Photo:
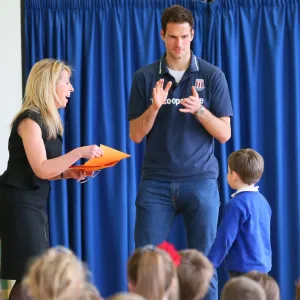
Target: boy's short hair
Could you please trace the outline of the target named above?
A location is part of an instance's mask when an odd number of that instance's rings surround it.
[[[250,185],[258,182],[262,175],[264,170],[264,162],[263,158],[259,153],[252,149],[246,148],[248,149],[242,149],[231,153],[228,159],[228,166],[230,170],[236,172],[239,176],[241,180],[245,183]]]
[[[118,293],[108,298],[107,300],[146,300],[145,298],[137,294],[133,293]]]
[[[264,291],[262,287],[256,282],[249,278],[242,276],[231,279],[227,282],[224,287],[222,291],[221,298],[221,300],[233,300],[231,299],[238,300],[266,300],[266,296]]]
[[[166,32],[167,24],[170,23],[178,23],[180,24],[185,23],[189,23],[189,24],[192,30],[194,27],[194,21],[193,16],[190,10],[187,9],[182,6],[178,5],[173,5],[173,6],[166,8],[163,13],[161,20],[161,24],[164,35]]]
[[[260,284],[260,285],[264,290],[266,295],[266,299],[269,300],[279,300],[280,298],[280,290],[278,285],[276,281],[270,276],[264,273],[262,273],[255,271],[251,271],[244,275],[247,277],[255,281]]]
[[[180,299],[191,300],[198,299],[202,299],[206,295],[213,273],[213,266],[211,262],[202,253],[197,250],[193,249],[188,250],[180,251],[181,257],[181,264],[178,266],[177,271],[180,289]]]

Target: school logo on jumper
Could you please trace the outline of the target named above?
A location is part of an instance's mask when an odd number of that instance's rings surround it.
[[[205,87],[204,83],[204,79],[196,79],[195,82],[195,89],[198,91],[202,91]]]

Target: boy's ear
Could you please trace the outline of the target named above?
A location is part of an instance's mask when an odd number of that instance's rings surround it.
[[[240,178],[238,174],[234,171],[232,171],[233,179],[235,180],[239,180]]]

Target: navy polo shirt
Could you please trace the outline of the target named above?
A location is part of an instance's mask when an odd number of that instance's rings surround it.
[[[222,71],[218,68],[192,54],[190,65],[177,85],[173,76],[169,73],[164,55],[160,60],[138,70],[134,75],[130,96],[128,116],[129,120],[137,119],[147,110],[152,103],[152,91],[157,81],[163,77],[165,86],[169,80],[173,82],[166,101],[159,110],[153,126],[146,138],[146,146],[142,170],[142,178],[166,181],[182,181],[213,178],[217,178],[219,172],[218,163],[214,155],[214,140],[193,114],[180,112],[178,108],[184,108],[180,103],[181,99],[192,95],[191,87],[195,86],[199,95],[204,101],[204,105],[215,117],[233,116],[232,107],[226,79]]]

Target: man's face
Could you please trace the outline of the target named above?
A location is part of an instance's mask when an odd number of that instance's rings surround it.
[[[181,59],[185,57],[190,54],[190,45],[194,35],[194,30],[191,28],[189,23],[168,23],[166,28],[166,32],[161,30],[161,38],[165,43],[167,55],[174,59]]]

